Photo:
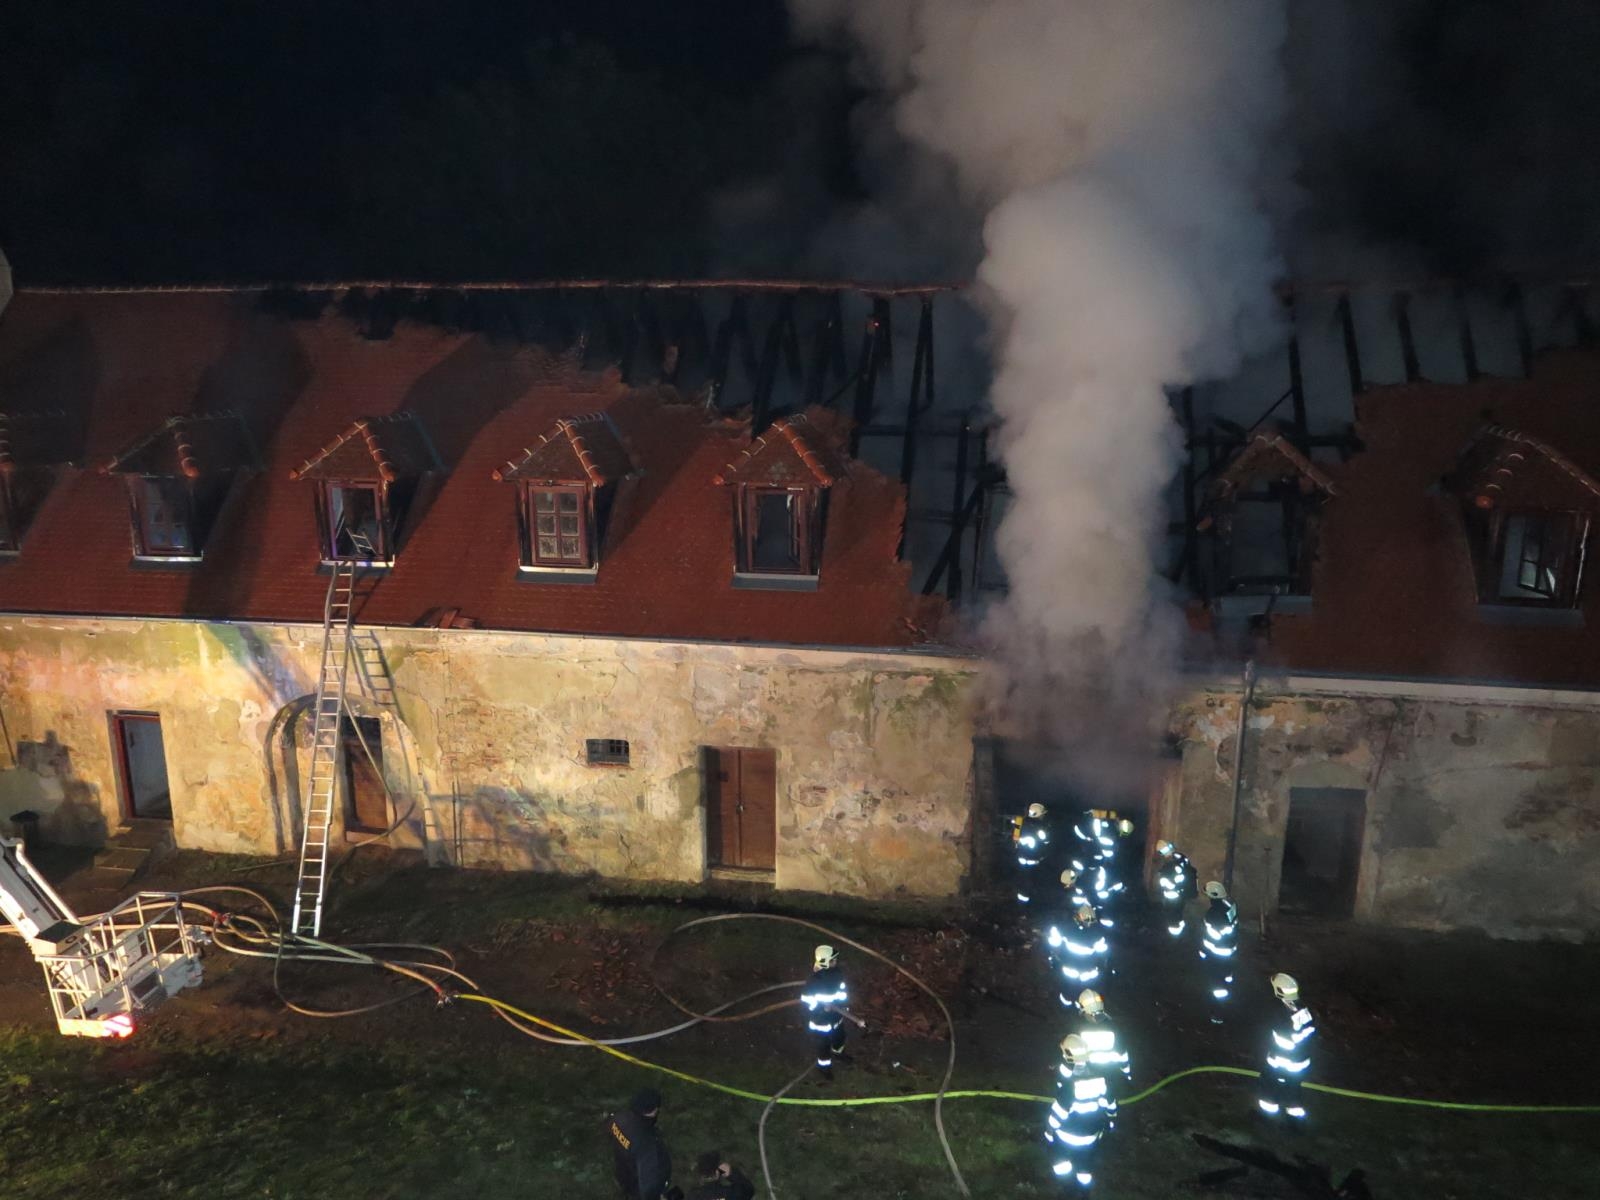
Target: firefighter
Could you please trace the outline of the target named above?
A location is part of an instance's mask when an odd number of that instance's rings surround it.
[[[1223,1005],[1230,999],[1234,980],[1233,961],[1236,949],[1237,910],[1220,881],[1209,881],[1204,890],[1210,903],[1203,922],[1201,957],[1209,965],[1211,997],[1215,1004]],[[1213,1023],[1220,1023],[1220,1016],[1212,1015]]]
[[[607,1120],[607,1133],[612,1143],[615,1177],[623,1200],[683,1200],[683,1192],[671,1182],[671,1161],[669,1149],[657,1130],[657,1118],[661,1101],[659,1091],[646,1087],[634,1095],[628,1106]]]
[[[1034,803],[1029,805],[1025,817],[1014,829],[1015,846],[1019,873],[1017,897],[1021,903],[1029,904],[1033,870],[1039,866],[1047,852],[1049,832],[1046,822],[1046,810],[1044,804]]]
[[[1162,906],[1167,915],[1167,931],[1172,938],[1180,938],[1186,927],[1185,909],[1188,901],[1195,897],[1197,890],[1193,869],[1189,860],[1168,840],[1161,840],[1156,844],[1157,864],[1157,882],[1160,892]]]
[[[1071,922],[1051,923],[1048,931],[1047,942],[1050,960],[1058,969],[1059,1000],[1064,1009],[1072,1009],[1080,992],[1101,980],[1108,949],[1106,938],[1100,931],[1098,918],[1093,907],[1083,903],[1073,911]]]
[[[1066,895],[1067,906],[1066,911],[1069,915],[1084,905],[1092,905],[1088,890],[1084,884],[1082,875],[1076,866],[1070,866],[1060,873],[1059,880]]]
[[[1310,1065],[1309,1043],[1316,1030],[1310,1010],[1301,1005],[1298,982],[1290,975],[1279,973],[1272,976],[1271,983],[1275,996],[1283,1006],[1272,1027],[1260,1084],[1258,1107],[1267,1116],[1275,1118],[1281,1114],[1295,1121],[1304,1120],[1306,1113],[1301,1092],[1301,1083]]]
[[[832,1081],[834,1058],[842,1052],[845,1043],[844,1016],[843,1009],[848,999],[846,983],[838,964],[837,950],[828,945],[818,945],[814,953],[814,969],[800,998],[808,1012],[808,1028],[815,1042],[817,1068],[823,1079]]]
[[[756,1188],[744,1173],[724,1159],[719,1150],[710,1150],[701,1155],[697,1161],[696,1170],[701,1182],[690,1195],[689,1200],[753,1200]]]
[[[1096,991],[1085,988],[1076,999],[1084,1018],[1081,1027],[1062,1041],[1054,1097],[1047,1120],[1045,1140],[1052,1154],[1052,1172],[1068,1194],[1086,1196],[1093,1186],[1093,1164],[1103,1137],[1114,1125],[1118,1107],[1111,1087],[1117,1072],[1130,1073],[1127,1055],[1116,1047],[1116,1035],[1104,1011],[1103,1000]]]

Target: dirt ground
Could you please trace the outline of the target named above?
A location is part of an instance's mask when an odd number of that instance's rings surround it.
[[[56,1037],[38,970],[17,938],[0,938],[0,1194],[8,1197],[255,1196],[613,1196],[598,1121],[637,1087],[656,1082],[668,1097],[662,1121],[680,1162],[714,1145],[759,1174],[754,1133],[762,1105],[698,1088],[586,1050],[556,1049],[522,1037],[478,1006],[416,999],[350,1020],[310,1020],[282,1009],[265,963],[210,952],[204,985],[165,1006],[127,1042],[104,1046]],[[945,908],[863,904],[733,889],[717,893],[521,875],[436,871],[373,853],[337,878],[325,934],[342,942],[401,941],[446,945],[487,992],[598,1038],[663,1028],[683,1019],[660,990],[705,1008],[767,984],[803,978],[818,934],[764,921],[737,921],[675,933],[682,923],[718,912],[777,912],[811,919],[871,946],[923,977],[948,1003],[956,1019],[956,1087],[1045,1093],[1064,1028],[1041,954],[1010,905],[978,902]],[[1519,1104],[1598,1104],[1600,946],[1516,944],[1287,921],[1243,929],[1237,1008],[1213,1025],[1193,945],[1175,945],[1136,912],[1121,924],[1107,1003],[1133,1053],[1135,1089],[1192,1065],[1258,1066],[1273,970],[1293,971],[1319,1021],[1313,1078],[1345,1088],[1423,1098]],[[1313,1195],[1261,1170],[1206,1188],[1200,1178],[1232,1163],[1194,1141],[1197,1134],[1325,1166],[1335,1181],[1359,1167],[1376,1198],[1593,1197],[1600,1164],[1600,1115],[1527,1116],[1447,1112],[1315,1095],[1308,1129],[1291,1136],[1255,1119],[1249,1080],[1206,1075],[1183,1080],[1128,1109],[1103,1152],[1100,1195],[1261,1197]],[[784,1197],[955,1195],[925,1103],[842,1110],[780,1108],[769,1121],[773,1181]],[[854,1010],[867,1022],[834,1086],[806,1079],[795,1096],[879,1095],[934,1090],[948,1049],[938,1009],[892,969],[846,948]],[[646,1059],[767,1095],[802,1069],[809,1053],[796,1009],[748,1021],[705,1026],[629,1049]],[[945,1125],[975,1196],[1050,1196],[1038,1136],[1043,1108],[1022,1101],[949,1100]],[[283,897],[291,870],[183,853],[154,866],[138,886],[173,889],[234,881]],[[284,970],[285,991],[305,1003],[340,1008],[394,995],[396,984],[375,972],[298,966]],[[69,857],[46,860],[72,902],[91,912],[114,893]]]

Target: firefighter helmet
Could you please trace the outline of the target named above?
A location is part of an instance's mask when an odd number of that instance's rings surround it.
[[[1028,806],[1027,811],[1027,817],[1033,819],[1042,819],[1046,812],[1044,804],[1034,803]]]
[[[829,969],[835,966],[837,961],[837,952],[834,947],[825,944],[817,946],[814,952],[814,965],[817,970]]]
[[[1271,977],[1271,984],[1277,998],[1285,1002],[1292,1002],[1298,999],[1299,993],[1299,987],[1297,981],[1291,976],[1285,973],[1277,973]]]
[[[1075,1033],[1064,1038],[1060,1044],[1062,1058],[1075,1063],[1083,1061],[1088,1057],[1088,1046],[1084,1039]]]
[[[1102,995],[1093,989],[1087,988],[1080,992],[1077,998],[1078,1006],[1085,1016],[1092,1019],[1104,1015],[1104,1003]]]
[[[1212,880],[1205,885],[1204,892],[1207,897],[1214,900],[1225,900],[1229,897],[1225,886],[1219,881]]]
[[[1059,880],[1063,887],[1071,887],[1076,883],[1078,876],[1078,872],[1071,868],[1067,868],[1060,873]]]
[[[1092,906],[1086,904],[1082,904],[1075,910],[1074,915],[1079,924],[1083,925],[1087,925],[1091,923],[1095,920],[1095,911]]]
[[[1157,842],[1155,848],[1157,855],[1163,858],[1171,857],[1176,850],[1170,841],[1164,839]]]
[[[1125,837],[1131,835],[1134,829],[1134,824],[1131,819],[1123,818],[1117,822],[1117,828],[1120,835]]]

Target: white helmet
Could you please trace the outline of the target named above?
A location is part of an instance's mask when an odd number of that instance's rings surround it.
[[[1213,880],[1206,883],[1204,890],[1205,895],[1210,899],[1219,900],[1224,900],[1228,899],[1228,894],[1226,889],[1220,881]]]
[[[1045,806],[1040,803],[1033,803],[1028,806],[1027,813],[1027,817],[1031,819],[1041,819],[1045,816],[1046,812]]]
[[[1123,818],[1117,822],[1117,828],[1120,835],[1125,837],[1131,835],[1134,829],[1134,824],[1131,819]]]
[[[837,952],[833,946],[824,944],[817,946],[814,952],[814,963],[815,969],[820,970],[832,968],[837,963]]]
[[[1292,1002],[1298,999],[1299,993],[1299,985],[1293,977],[1285,973],[1277,973],[1271,977],[1271,984],[1278,999],[1287,1002]]]
[[[1093,907],[1087,904],[1082,904],[1074,911],[1074,917],[1080,924],[1085,925],[1092,923],[1095,919],[1095,911]]]
[[[1093,989],[1087,988],[1080,992],[1077,998],[1078,1007],[1087,1017],[1094,1018],[1104,1014],[1104,1003],[1102,995]]]
[[[1171,857],[1175,851],[1173,844],[1169,841],[1164,839],[1157,842],[1155,848],[1157,855],[1164,858]]]
[[[1088,1045],[1082,1037],[1076,1034],[1072,1034],[1063,1039],[1060,1044],[1060,1048],[1063,1059],[1075,1062],[1080,1062],[1086,1059],[1088,1054]]]
[[[1071,868],[1063,870],[1060,874],[1059,879],[1063,887],[1070,887],[1074,885],[1078,877],[1077,871]]]

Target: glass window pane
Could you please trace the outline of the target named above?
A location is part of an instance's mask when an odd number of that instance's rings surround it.
[[[537,512],[553,512],[555,508],[555,498],[553,493],[546,491],[535,492],[535,506]]]
[[[579,506],[579,498],[577,494],[572,492],[559,493],[561,511],[566,512],[577,513]]]
[[[804,507],[796,493],[788,492],[758,493],[754,500],[754,534],[752,545],[750,569],[757,572],[795,572],[802,569],[799,551],[800,515]]]
[[[556,531],[556,517],[553,515],[539,515],[537,518],[537,532],[542,535],[553,535]]]
[[[580,556],[580,540],[576,537],[569,537],[563,536],[560,540],[562,558],[576,561]]]
[[[555,537],[540,536],[537,540],[537,552],[540,558],[547,559],[554,559],[558,556],[557,541]]]
[[[576,514],[562,513],[559,518],[559,525],[560,531],[563,535],[576,536],[579,529],[578,517]]]

